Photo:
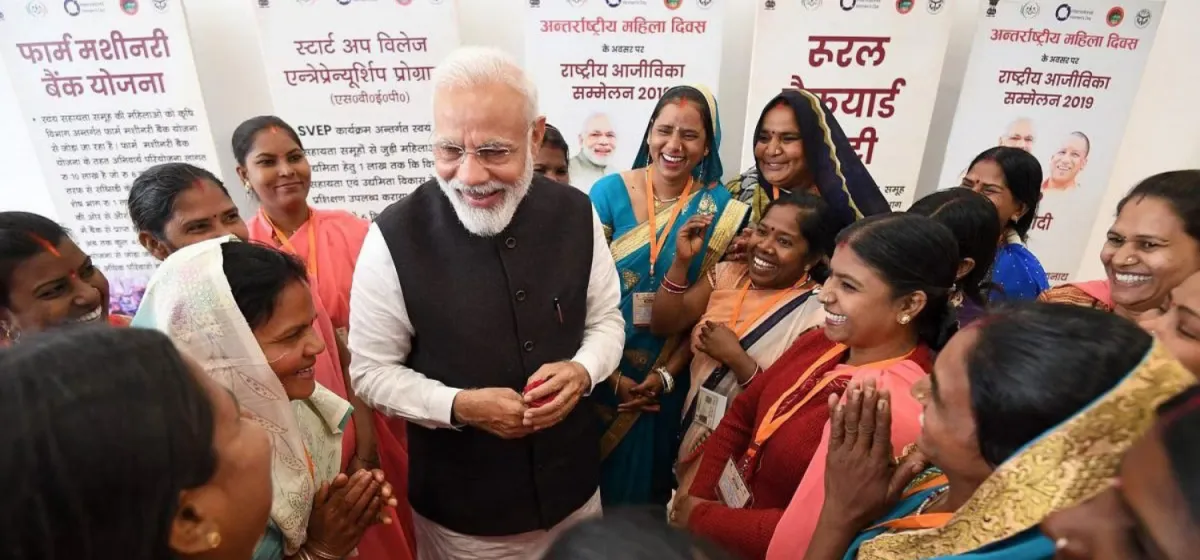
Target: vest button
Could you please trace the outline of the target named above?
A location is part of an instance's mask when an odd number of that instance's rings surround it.
[[[521,302],[525,300],[526,298],[526,292],[522,290],[518,290],[515,294],[514,293],[516,301]]]
[[[513,237],[508,237],[505,241],[505,246],[510,249],[514,249],[517,244],[517,240]]]
[[[533,350],[534,346],[534,342],[532,341],[527,341],[523,344],[523,348],[526,352],[530,352]]]

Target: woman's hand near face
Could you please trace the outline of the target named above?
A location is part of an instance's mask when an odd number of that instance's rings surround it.
[[[676,239],[676,260],[682,262],[689,262],[703,250],[705,234],[713,219],[711,215],[700,214],[690,217],[678,231]]]
[[[839,522],[857,529],[862,529],[881,516],[898,501],[904,488],[924,467],[924,457],[919,453],[914,453],[908,457],[903,465],[895,465],[891,440],[891,412],[890,395],[886,392],[877,391],[874,378],[864,382],[851,384],[845,404],[837,395],[830,396],[831,420],[830,440],[825,473],[825,504],[823,511],[837,516]]]

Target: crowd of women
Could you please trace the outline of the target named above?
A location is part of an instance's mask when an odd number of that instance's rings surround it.
[[[785,91],[765,106],[754,132],[754,166],[729,181],[719,156],[721,128],[716,102],[704,88],[681,86],[667,91],[653,111],[632,170],[604,177],[589,189],[619,272],[627,338],[619,369],[586,400],[603,418],[601,495],[607,515],[565,533],[546,558],[1078,558],[1188,558],[1200,545],[1200,170],[1169,171],[1145,178],[1121,202],[1100,258],[1107,278],[1050,288],[1039,261],[1024,245],[1041,197],[1041,164],[1022,149],[992,147],[965,164],[962,184],[925,196],[905,212],[892,211],[830,111],[809,91]],[[127,205],[141,244],[161,263],[133,320],[109,313],[108,282],[62,226],[35,214],[0,211],[0,419],[9,427],[0,438],[0,473],[18,484],[0,497],[0,547],[7,558],[403,559],[417,556],[407,495],[406,425],[374,412],[353,395],[346,344],[353,269],[369,224],[349,213],[310,207],[311,170],[299,135],[277,117],[257,117],[238,126],[231,141],[239,178],[261,208],[246,220],[214,173],[181,162],[155,166],[133,181]],[[568,184],[568,143],[549,125],[534,168],[550,178]],[[627,506],[643,509],[630,517],[609,514]]]

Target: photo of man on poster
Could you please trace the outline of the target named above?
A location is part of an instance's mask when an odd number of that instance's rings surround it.
[[[1079,186],[1078,176],[1086,167],[1091,147],[1091,142],[1087,135],[1079,131],[1074,131],[1067,136],[1058,150],[1051,156],[1046,179],[1043,183],[1042,190],[1050,190],[1069,191]]]
[[[1036,137],[1034,127],[1032,120],[1026,117],[1021,117],[1012,121],[1001,136],[998,145],[1022,149],[1027,152],[1032,153]]]
[[[604,113],[593,113],[586,118],[579,134],[580,150],[569,160],[569,173],[573,185],[585,192],[589,191],[593,183],[604,176],[620,170],[610,166],[610,159],[616,148],[617,137],[610,118]]]

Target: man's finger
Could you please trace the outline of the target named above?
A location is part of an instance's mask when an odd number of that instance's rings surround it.
[[[530,404],[551,396],[562,391],[565,385],[568,383],[569,375],[554,374],[547,378],[539,385],[531,389],[523,395],[523,400],[526,404]]]
[[[569,407],[575,398],[570,389],[559,392],[555,398],[548,403],[540,407],[527,409],[524,414],[523,419],[523,424],[528,427],[537,428],[545,427],[550,420]]]

